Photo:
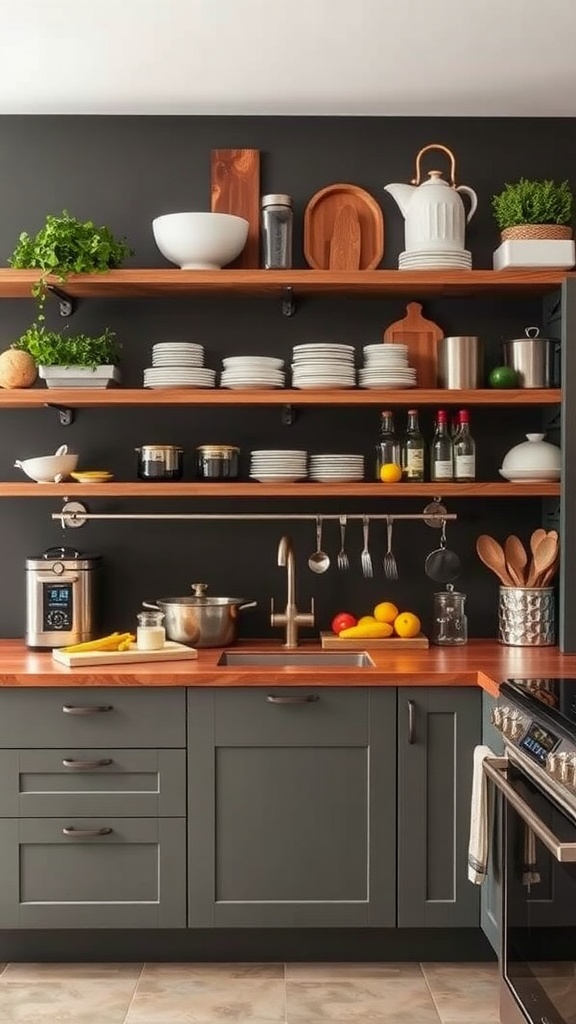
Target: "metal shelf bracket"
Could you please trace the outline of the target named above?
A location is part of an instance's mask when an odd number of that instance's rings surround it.
[[[295,408],[292,404],[286,404],[281,407],[282,408],[281,415],[281,421],[284,426],[289,426],[293,425],[297,417],[297,412]]]
[[[76,308],[76,303],[74,299],[57,286],[50,283],[46,286],[52,294],[59,299],[59,312],[62,317],[70,317],[74,312]]]
[[[296,306],[294,298],[292,286],[287,286],[282,289],[281,308],[282,315],[286,317],[292,317],[296,310]]]
[[[59,421],[61,426],[69,426],[75,421],[75,410],[68,407],[63,407],[47,402],[46,402],[44,407],[54,409],[59,413]]]
[[[88,512],[87,506],[80,502],[76,501],[71,501],[65,497],[65,503],[62,508],[61,512],[57,517],[60,521],[62,529],[73,528],[78,528],[84,526],[86,522],[86,516]]]

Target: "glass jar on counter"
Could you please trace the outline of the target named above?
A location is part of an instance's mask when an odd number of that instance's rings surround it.
[[[466,594],[455,591],[452,584],[447,584],[445,591],[435,592],[434,597],[434,613],[432,637],[432,642],[437,645],[452,646],[463,645],[467,643],[467,617],[465,613]]]
[[[239,473],[239,457],[240,449],[234,446],[226,445],[204,445],[196,448],[196,471],[198,479],[211,480],[237,480]]]
[[[164,617],[164,613],[158,610],[146,610],[137,614],[138,621],[136,643],[137,649],[146,651],[159,650],[164,647],[166,640],[166,635],[163,623]]]

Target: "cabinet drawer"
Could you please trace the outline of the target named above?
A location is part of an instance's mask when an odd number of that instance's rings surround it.
[[[370,692],[367,688],[357,689],[300,687],[296,688],[261,687],[248,689],[217,690],[214,694],[215,745],[283,745],[312,746],[336,744],[347,745],[365,744],[368,740]],[[190,703],[191,715],[194,705]]]
[[[57,747],[72,745],[76,748],[89,747],[185,747],[185,689],[108,688],[82,687],[83,688],[3,689],[0,693],[0,748]]]
[[[186,857],[185,818],[129,819],[64,817],[59,819],[3,819],[0,829],[0,900],[2,928],[176,928],[186,926]]]
[[[45,750],[0,750],[0,817],[56,817],[62,815],[152,816],[178,817],[186,814],[185,750],[81,749],[62,748]]]

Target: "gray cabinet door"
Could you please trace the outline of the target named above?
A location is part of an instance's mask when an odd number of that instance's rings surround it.
[[[191,927],[394,926],[395,918],[396,691],[392,689],[274,689],[189,690],[189,922]]]
[[[477,688],[424,687],[402,688],[398,690],[398,926],[403,927],[479,927],[479,891],[467,880],[467,862],[473,751],[481,736],[481,691]]]
[[[115,818],[7,819],[0,821],[0,919],[3,928],[177,928],[186,926],[186,831],[184,818],[146,818],[116,819]],[[111,830],[100,835],[94,834],[103,829]]]

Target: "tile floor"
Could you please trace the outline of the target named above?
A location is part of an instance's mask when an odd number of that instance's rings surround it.
[[[498,1024],[496,964],[398,963],[260,963],[43,964],[13,963],[0,966],[0,1024],[220,1024],[432,1024]]]

